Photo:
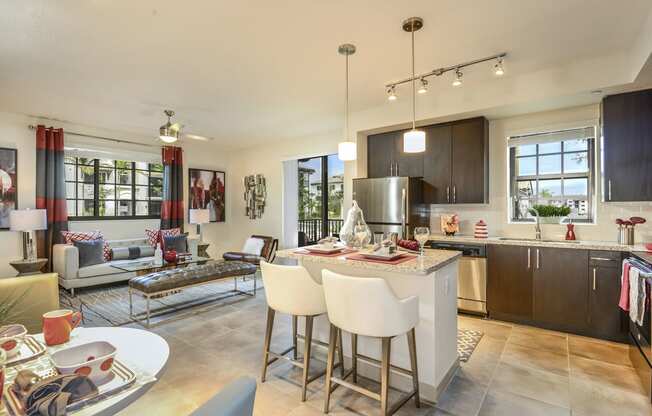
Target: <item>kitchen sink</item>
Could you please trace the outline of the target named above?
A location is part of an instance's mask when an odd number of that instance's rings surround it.
[[[542,239],[538,240],[533,238],[516,238],[504,237],[500,237],[499,240],[510,241],[522,241],[541,242],[558,243],[579,244],[580,242],[581,241],[573,240],[562,240]]]

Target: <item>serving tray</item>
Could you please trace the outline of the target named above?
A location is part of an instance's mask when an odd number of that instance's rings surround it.
[[[44,344],[38,341],[28,334],[27,336],[25,336],[20,348],[17,354],[6,362],[5,364],[7,367],[19,364],[36,358],[43,354],[47,350]]]
[[[327,248],[322,246],[316,245],[312,245],[314,246],[310,246],[302,247],[302,248],[310,252],[312,252],[322,254],[329,254],[342,252],[346,247],[335,247]]]
[[[130,387],[136,381],[136,374],[128,367],[120,361],[115,359],[112,368],[108,377],[103,381],[95,384],[98,388],[98,394],[78,401],[70,404],[66,408],[67,413],[73,412],[82,408],[98,402],[110,396],[120,392]],[[9,414],[13,416],[24,416],[25,412],[21,402],[10,387],[18,370],[9,368],[6,370],[13,370],[11,374],[7,374],[6,390],[3,399]],[[29,369],[33,371],[42,378],[57,376],[58,374],[50,358],[48,357],[43,357],[28,366],[23,366],[22,369]]]

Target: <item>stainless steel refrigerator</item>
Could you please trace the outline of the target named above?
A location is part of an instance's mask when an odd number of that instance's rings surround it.
[[[364,217],[372,232],[397,232],[401,238],[412,238],[414,227],[429,226],[430,218],[430,212],[429,205],[423,203],[423,183],[421,178],[399,177],[388,177],[384,178],[369,178],[353,179],[353,198],[362,210]]]

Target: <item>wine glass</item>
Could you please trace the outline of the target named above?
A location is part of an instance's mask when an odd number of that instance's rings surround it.
[[[364,248],[365,242],[369,236],[369,231],[366,225],[363,225],[359,224],[354,227],[354,234],[357,242],[360,248]]]
[[[430,235],[430,231],[428,227],[416,227],[414,230],[414,238],[416,239],[420,246],[420,256],[423,257],[424,255],[424,248],[425,244],[428,240]]]

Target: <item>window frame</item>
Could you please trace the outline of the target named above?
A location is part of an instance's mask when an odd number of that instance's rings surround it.
[[[539,200],[539,180],[561,180],[563,185],[563,179],[587,179],[587,206],[588,219],[571,218],[573,223],[586,224],[596,224],[595,202],[596,188],[596,133],[592,137],[587,137],[587,160],[588,172],[574,173],[564,173],[564,155],[569,154],[583,152],[583,150],[564,151],[564,142],[569,140],[559,140],[560,146],[560,152],[539,153],[540,144],[536,142],[536,151],[533,155],[516,156],[516,146],[509,146],[508,138],[508,179],[509,183],[508,208],[508,222],[515,224],[530,224],[537,221],[533,218],[516,218],[518,198],[518,183],[522,181],[535,181],[537,186],[535,200]],[[561,159],[561,172],[552,174],[539,174],[539,157],[550,155],[559,155]],[[523,157],[534,157],[536,161],[536,173],[532,175],[526,175],[518,176],[516,170],[516,160]],[[579,129],[571,128],[558,131],[550,131],[528,134],[528,136],[534,136]],[[562,184],[562,197],[564,196]]]
[[[117,167],[116,163],[117,159],[106,159],[113,161],[113,166],[114,178],[113,182],[100,182],[100,158],[87,159],[93,162],[90,164],[84,164],[79,162],[80,156],[65,155],[64,166],[74,166],[74,180],[69,180],[64,178],[66,185],[65,189],[66,209],[69,201],[74,201],[75,205],[75,214],[79,214],[79,201],[93,201],[93,215],[86,216],[74,215],[69,215],[68,220],[74,221],[130,220],[153,219],[160,219],[160,214],[151,214],[150,205],[151,202],[162,202],[163,173],[164,169],[162,165],[160,171],[151,167],[156,164],[149,162],[127,161],[131,166],[125,169]],[[152,173],[160,173],[161,175],[161,199],[152,199]],[[100,206],[100,201],[113,201],[115,210],[113,216],[104,216],[98,215]],[[85,182],[80,180],[79,175],[79,166],[92,166],[93,170],[93,182]],[[102,184],[114,185],[114,195],[112,199],[100,199],[99,190]],[[93,199],[83,198],[79,198],[79,184],[93,185]],[[117,170],[126,170],[130,171],[131,177],[131,183],[127,185],[119,185]],[[120,201],[130,201],[132,215],[116,215]],[[122,200],[118,198],[118,186],[130,186],[131,190],[131,198]],[[148,202],[148,215],[136,215],[136,202]],[[140,185],[136,184],[136,172],[147,172],[147,185]],[[147,187],[147,200],[136,198],[136,187]],[[74,183],[74,198],[69,197],[67,190],[67,184]],[[136,163],[147,163],[147,169],[140,169],[136,167]],[[74,164],[67,161],[68,158],[74,158]]]

